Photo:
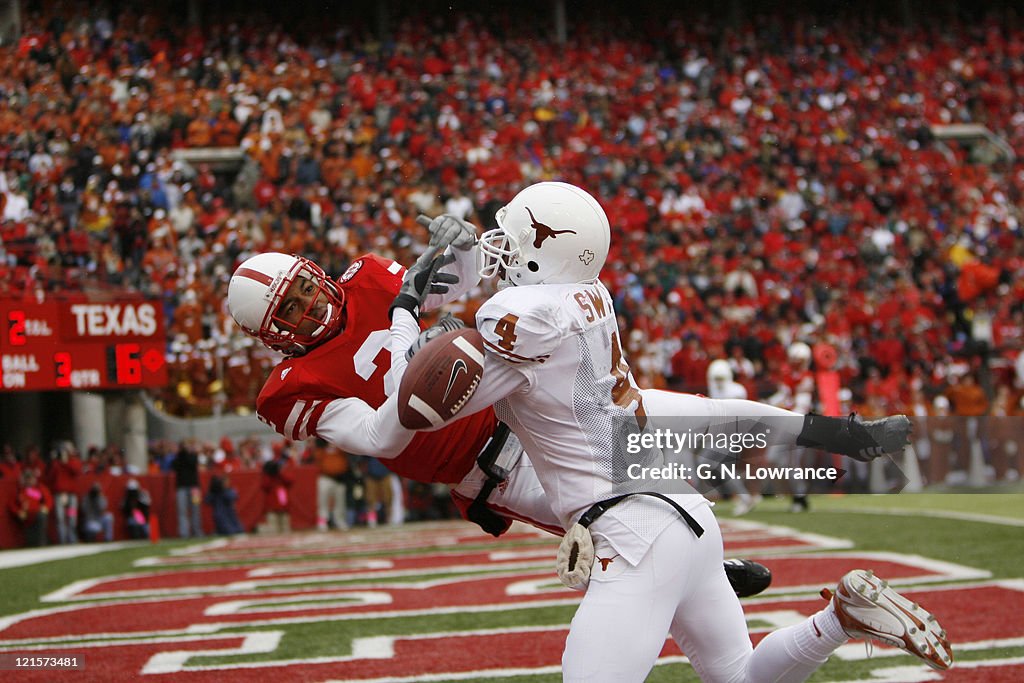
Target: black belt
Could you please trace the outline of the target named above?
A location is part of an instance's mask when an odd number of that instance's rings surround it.
[[[704,532],[703,527],[685,510],[674,501],[666,496],[656,492],[636,492],[624,494],[595,503],[578,519],[578,523],[586,529],[608,510],[630,496],[641,495],[651,496],[669,503],[679,514],[697,537],[701,537]]]

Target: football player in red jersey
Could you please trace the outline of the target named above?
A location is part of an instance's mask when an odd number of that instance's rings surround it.
[[[351,453],[375,455],[397,475],[427,483],[441,482],[455,487],[453,495],[462,513],[496,536],[518,519],[558,534],[562,532],[525,460],[517,464],[522,448],[498,423],[492,410],[485,410],[433,432],[412,432],[401,427],[396,418],[397,385],[407,363],[406,353],[422,333],[417,308],[432,309],[463,294],[478,281],[475,250],[476,228],[455,218],[442,216],[431,222],[432,245],[409,271],[398,263],[372,254],[360,257],[335,281],[307,258],[267,252],[249,258],[237,268],[229,283],[228,308],[244,331],[287,357],[272,371],[256,402],[259,418],[289,439],[302,440],[314,434]],[[507,481],[489,486],[487,503],[472,504],[487,483],[489,474],[477,467],[477,458],[484,452],[506,464]],[[450,244],[444,255],[435,259],[435,254]]]

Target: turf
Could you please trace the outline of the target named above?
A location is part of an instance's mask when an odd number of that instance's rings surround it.
[[[859,550],[911,553],[988,570],[997,578],[1021,578],[1020,558],[1024,556],[1024,495],[927,494],[874,496],[812,497],[812,512],[804,514],[789,513],[787,499],[769,499],[745,519],[851,540]],[[322,620],[273,626],[285,632],[276,652],[243,657],[246,662],[345,656],[350,653],[353,638],[537,625],[566,626],[575,610],[573,605],[494,610],[486,613],[451,613],[408,617]],[[189,542],[169,540],[157,545],[145,545],[89,556],[0,571],[0,614],[10,614],[52,606],[40,602],[39,597],[77,580],[144,571],[161,571],[155,567],[136,567],[133,563],[139,558],[165,555]],[[846,680],[870,677],[872,670],[882,667],[877,660],[856,662],[832,660],[813,676],[810,681]],[[532,539],[505,545],[477,545],[398,551],[394,554],[521,547],[554,546],[554,539]],[[694,681],[698,678],[687,664],[668,664],[655,667],[648,681]],[[1024,656],[1024,646],[959,654],[962,659]],[[552,683],[561,679],[559,674],[486,679],[492,681]],[[194,657],[190,664],[198,666],[236,662],[239,657]],[[312,554],[294,559],[323,560],[380,554],[355,551],[329,556]],[[915,664],[913,657],[886,657],[884,667]],[[721,519],[730,519],[731,506],[726,503],[716,509]],[[412,581],[421,578],[438,578],[440,574],[425,574],[391,580]],[[231,630],[243,632],[256,627],[241,627]],[[496,567],[482,567],[482,571],[496,571]]]

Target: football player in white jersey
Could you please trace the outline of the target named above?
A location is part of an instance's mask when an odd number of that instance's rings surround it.
[[[616,439],[625,423],[643,431],[649,416],[717,414],[764,416],[777,409],[747,401],[714,401],[663,392],[640,392],[624,358],[611,296],[598,277],[609,251],[610,229],[604,210],[588,192],[569,184],[544,182],[526,188],[496,215],[499,227],[480,237],[481,276],[500,278],[500,290],[477,312],[477,327],[484,337],[486,351],[484,377],[463,414],[493,406],[498,416],[521,440],[562,527],[594,541],[587,590],[571,625],[563,656],[563,678],[568,681],[641,681],[647,676],[670,633],[704,681],[801,681],[851,637],[869,637],[901,648],[941,670],[952,664],[952,650],[933,617],[866,571],[856,570],[843,577],[824,609],[800,623],[774,632],[753,649],[743,613],[722,568],[723,546],[718,524],[706,499],[680,482],[670,495],[642,495],[645,484],[625,482]],[[909,421],[893,418],[872,423],[808,416],[790,439],[867,459],[899,449],[906,443]],[[659,463],[660,452],[653,449],[637,454],[638,461]],[[574,547],[586,549],[580,535]]]

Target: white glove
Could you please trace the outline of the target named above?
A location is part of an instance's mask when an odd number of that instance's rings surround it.
[[[565,534],[560,544],[557,555],[556,568],[559,578],[564,585],[575,590],[585,591],[588,585],[595,556],[593,541],[588,529],[578,524],[574,524]]]
[[[455,216],[445,214],[432,219],[422,214],[417,217],[417,222],[427,228],[430,236],[429,246],[443,250],[449,246],[465,251],[470,249],[477,243],[477,229],[474,225]]]

